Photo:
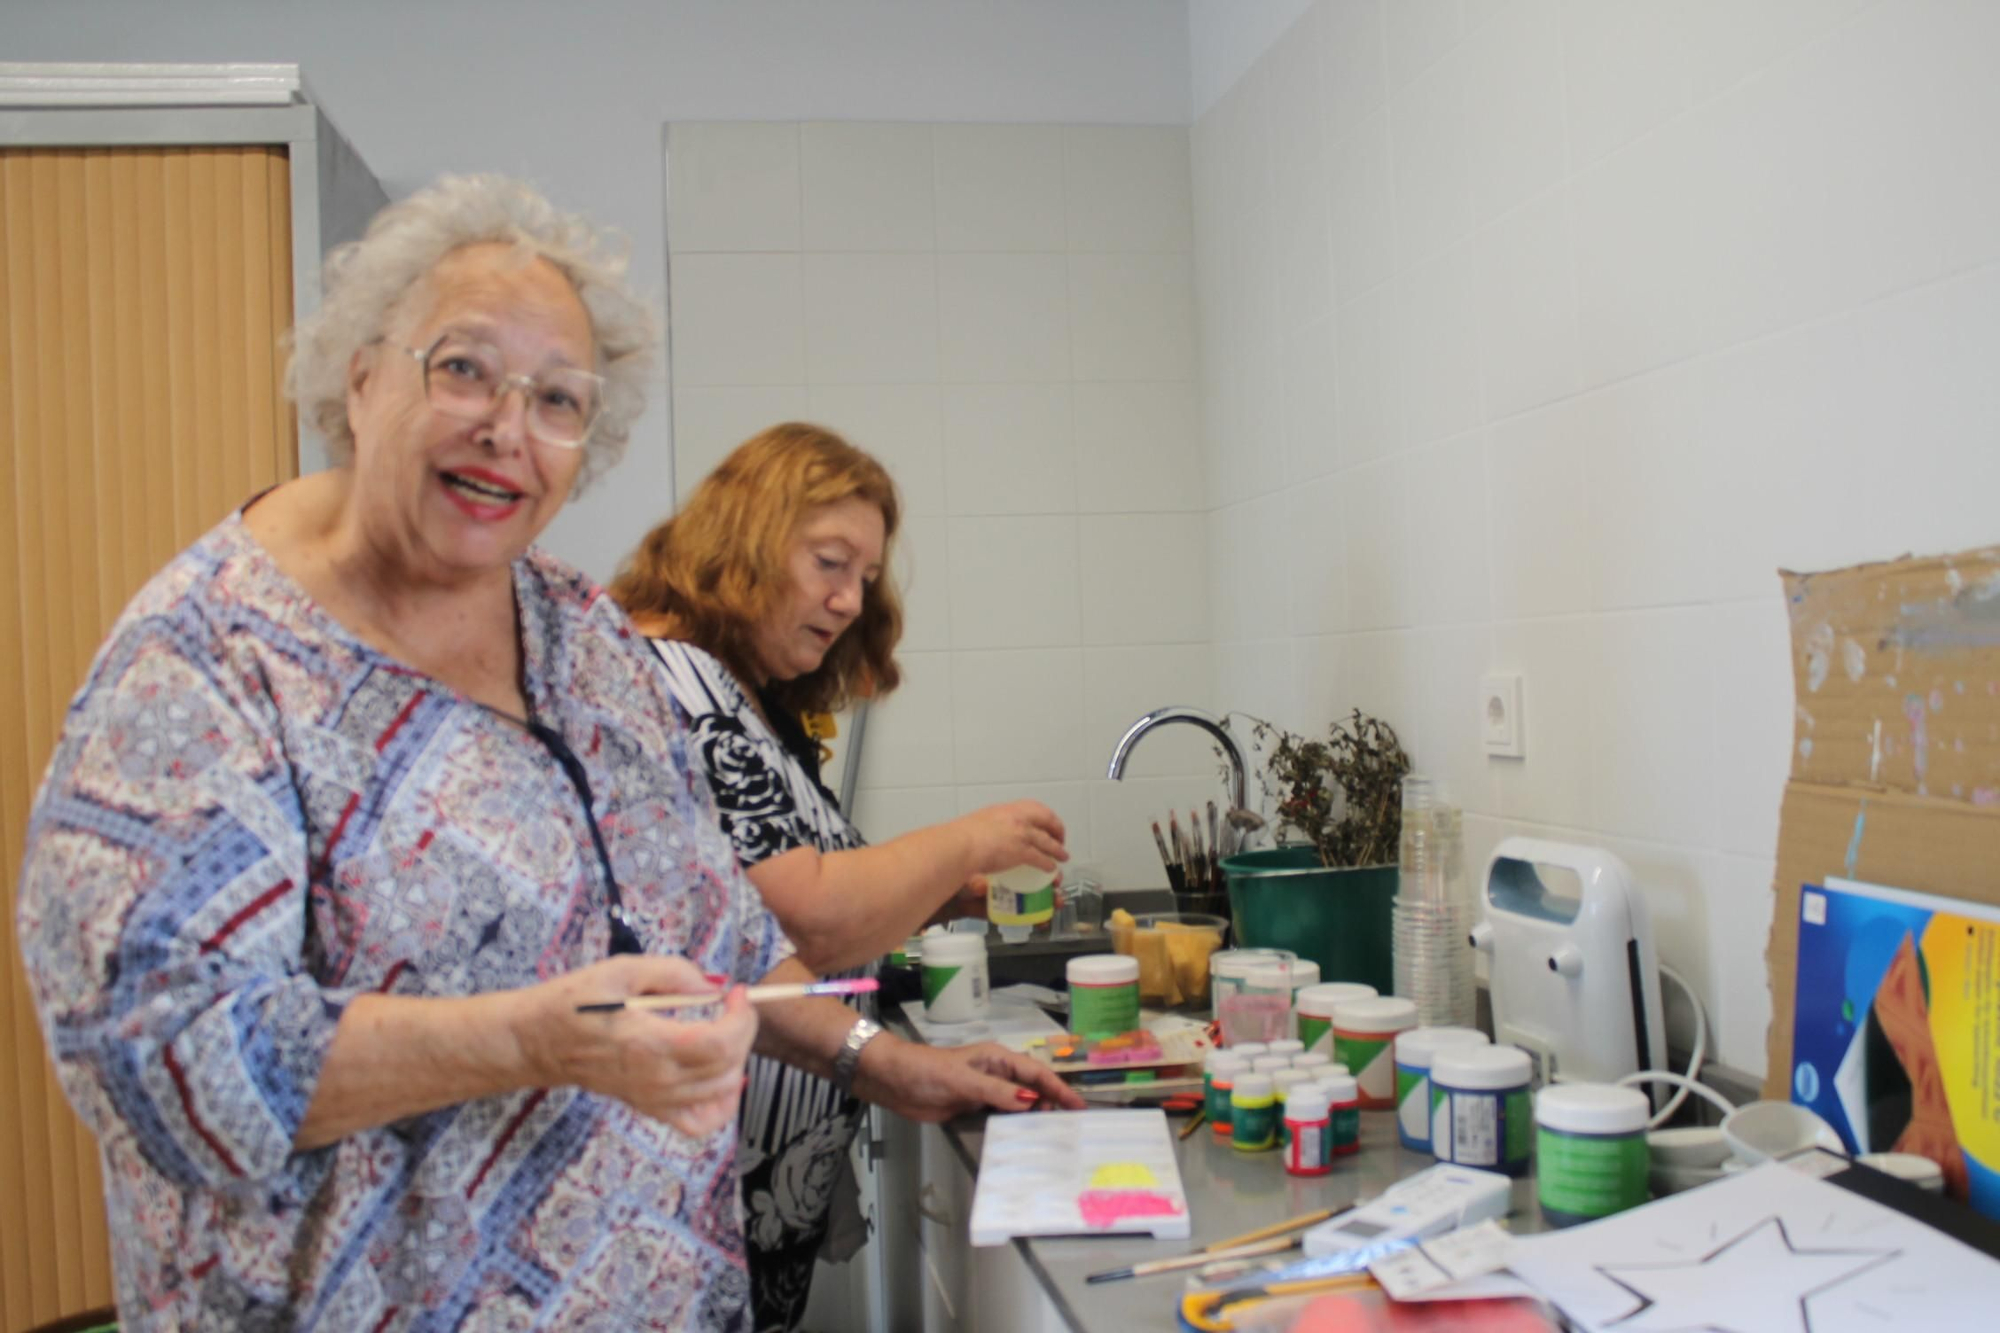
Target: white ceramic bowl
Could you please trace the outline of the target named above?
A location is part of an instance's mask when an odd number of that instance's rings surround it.
[[[1739,1108],[1722,1119],[1720,1132],[1736,1159],[1747,1164],[1756,1164],[1816,1146],[1841,1153],[1843,1145],[1836,1131],[1819,1116],[1807,1109],[1787,1102],[1757,1101]]]
[[[1678,1168],[1718,1168],[1731,1154],[1731,1150],[1718,1127],[1679,1127],[1654,1130],[1646,1135],[1652,1162],[1656,1167],[1667,1166]]]

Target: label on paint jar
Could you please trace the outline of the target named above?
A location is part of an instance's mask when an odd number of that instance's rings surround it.
[[[1359,1152],[1360,1113],[1358,1107],[1333,1108],[1330,1113],[1329,1144],[1329,1155],[1345,1155]]]
[[[927,1019],[940,1023],[968,1022],[985,1017],[989,987],[984,937],[939,935],[926,939],[921,976]]]
[[[1608,1135],[1566,1133],[1543,1126],[1538,1136],[1537,1179],[1539,1197],[1544,1211],[1566,1220],[1604,1217],[1645,1203],[1648,1195],[1649,1148],[1643,1132]]]
[[[1232,1142],[1236,1149],[1246,1151],[1262,1151],[1276,1147],[1279,1118],[1276,1103],[1267,1101],[1260,1106],[1239,1101],[1232,1105]]]
[[[1440,1110],[1432,1125],[1432,1149],[1441,1159],[1460,1165],[1518,1174],[1528,1164],[1532,1131],[1532,1108],[1527,1087],[1508,1090],[1471,1090],[1447,1089],[1439,1100]]]
[[[1051,876],[1030,866],[1022,866],[988,877],[988,918],[996,926],[1033,926],[1048,921],[1054,913],[1055,892]]]
[[[1328,1054],[1332,1053],[1332,1023],[1330,1018],[1300,1012],[1296,1018],[1298,1038],[1302,1043],[1305,1051]]]
[[[1433,1113],[1429,1072],[1427,1068],[1420,1069],[1396,1063],[1394,1077],[1399,1136],[1404,1146],[1415,1151],[1430,1151],[1431,1123]]]

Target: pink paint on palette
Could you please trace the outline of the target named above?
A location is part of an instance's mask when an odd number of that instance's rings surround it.
[[[1132,1189],[1106,1190],[1084,1190],[1075,1201],[1086,1226],[1092,1229],[1106,1229],[1129,1219],[1179,1216],[1185,1212],[1184,1206],[1174,1197],[1157,1191]]]

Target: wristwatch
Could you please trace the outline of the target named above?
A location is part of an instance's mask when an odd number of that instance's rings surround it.
[[[858,1017],[850,1029],[833,1060],[831,1080],[843,1094],[850,1094],[862,1052],[865,1046],[884,1031],[880,1025],[867,1017]]]

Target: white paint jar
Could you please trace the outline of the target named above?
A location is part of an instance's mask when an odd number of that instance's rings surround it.
[[[937,1023],[957,1023],[974,1021],[986,1017],[989,989],[986,937],[957,931],[924,936],[922,944],[922,980],[927,1020]]]

